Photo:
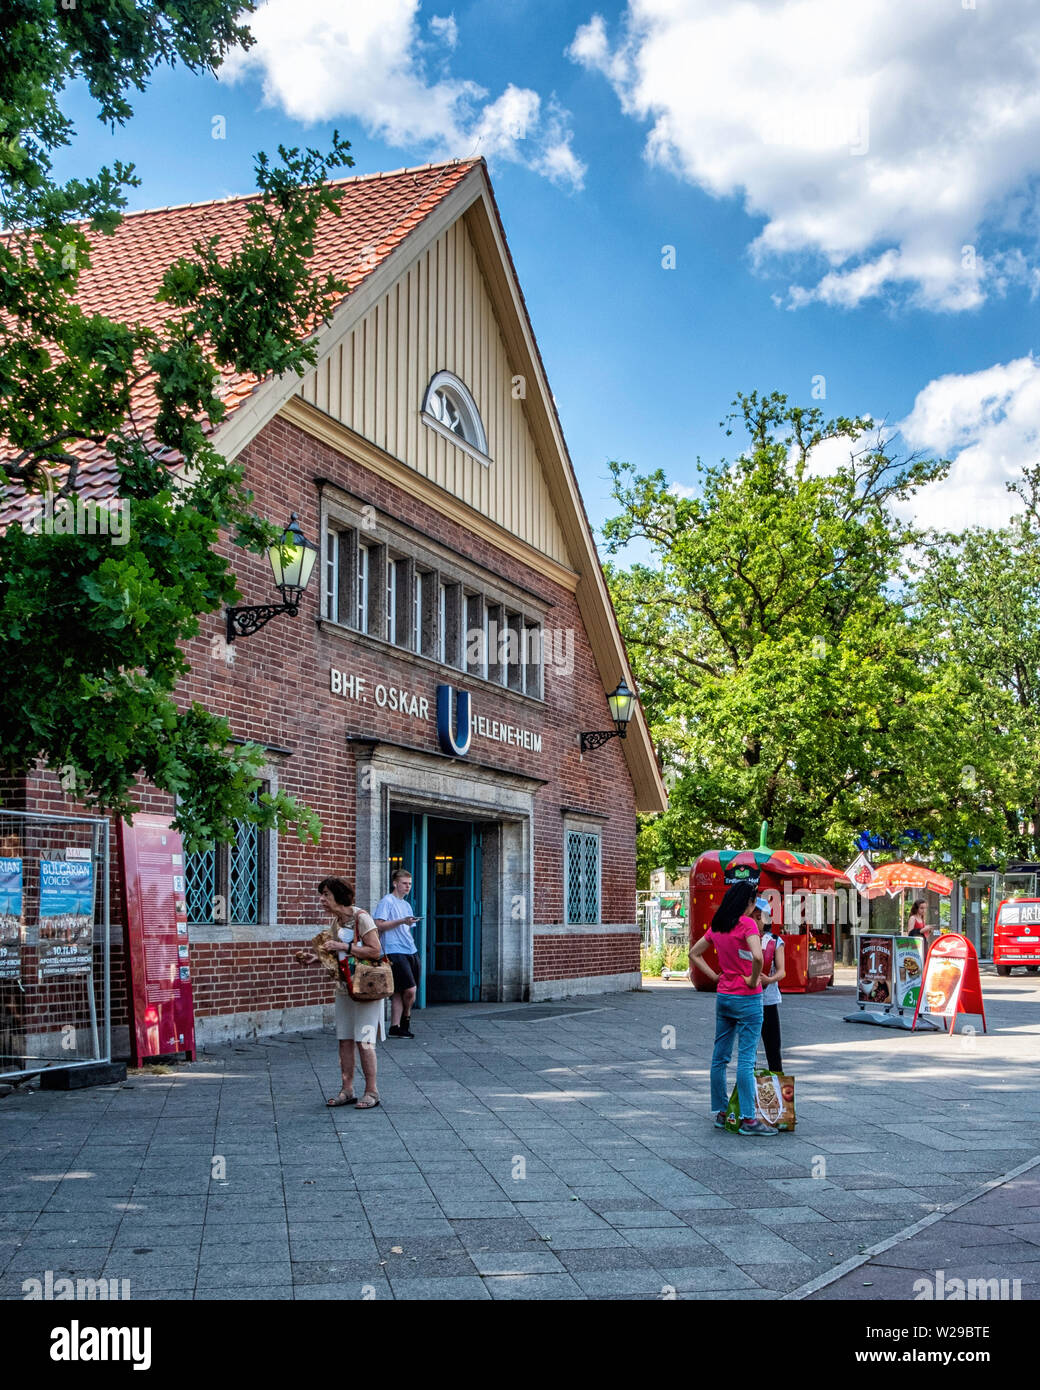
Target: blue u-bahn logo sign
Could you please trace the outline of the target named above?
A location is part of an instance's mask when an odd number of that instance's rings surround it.
[[[457,691],[450,685],[439,685],[437,689],[437,732],[440,746],[445,753],[454,756],[465,756],[470,749],[472,734],[470,693],[466,691]]]

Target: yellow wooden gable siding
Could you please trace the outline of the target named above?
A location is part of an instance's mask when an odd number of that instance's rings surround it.
[[[433,243],[303,382],[299,395],[547,556],[567,566],[571,561],[525,417],[525,401],[513,397],[513,372],[465,220],[461,218]],[[484,424],[492,464],[485,465],[424,424],[420,412],[427,385],[439,369],[456,374],[473,394]]]

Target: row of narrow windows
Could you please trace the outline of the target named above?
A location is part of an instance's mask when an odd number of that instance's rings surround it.
[[[372,542],[357,528],[329,526],[325,535],[323,613],[327,619],[507,689],[539,699],[544,698],[542,624],[449,574],[438,571],[387,545]]]

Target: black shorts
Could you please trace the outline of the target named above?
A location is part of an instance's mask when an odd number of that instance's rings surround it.
[[[411,988],[418,987],[421,976],[421,963],[419,954],[410,955],[404,954],[388,953],[388,958],[392,970],[395,993],[402,993]]]

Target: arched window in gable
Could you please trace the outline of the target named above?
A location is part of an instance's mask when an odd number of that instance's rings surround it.
[[[482,462],[489,463],[487,437],[480,414],[472,395],[461,380],[448,371],[439,371],[432,378],[426,390],[421,411],[424,422],[480,458]]]

